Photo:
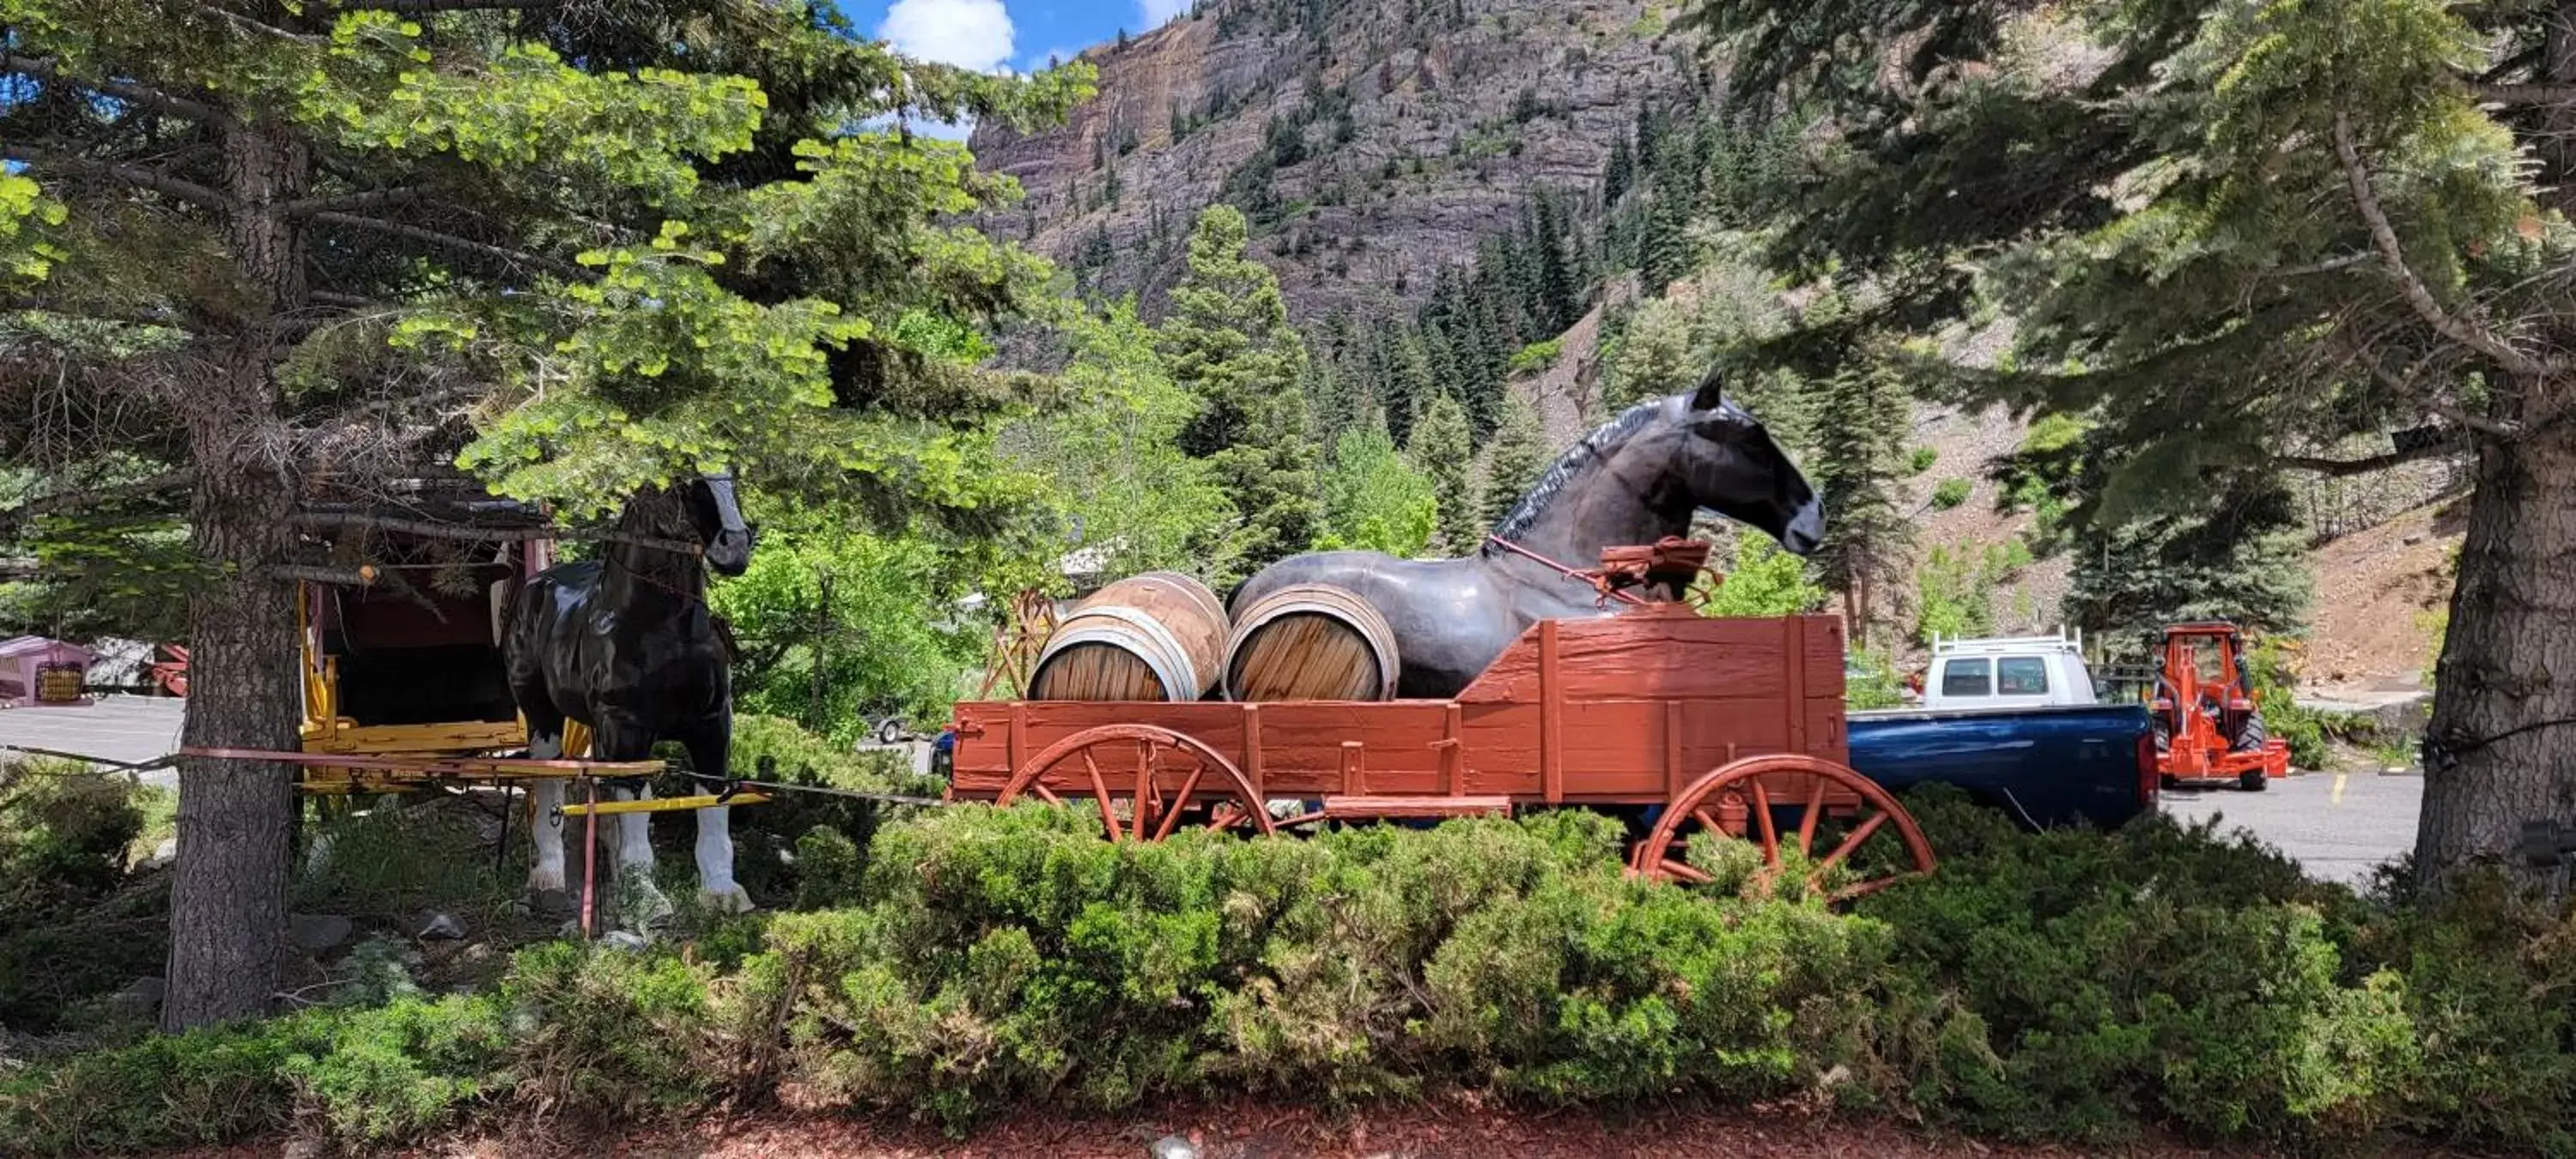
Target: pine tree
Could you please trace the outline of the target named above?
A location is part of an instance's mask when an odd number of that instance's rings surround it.
[[[1628,190],[1634,176],[1635,156],[1628,135],[1622,134],[1614,138],[1604,170],[1602,204],[1605,209],[1615,207]]]
[[[2564,94],[2576,81],[2576,55],[2560,51],[2576,2],[2468,6],[2424,0],[2262,5],[2180,0],[2147,19],[2117,6],[2070,6],[2064,33],[2095,45],[2094,81],[2065,85],[2043,55],[1999,51],[1997,31],[2022,10],[2000,2],[1852,5],[1781,20],[1777,5],[1749,0],[1698,0],[1687,15],[1716,46],[1759,32],[1765,51],[1733,60],[1732,99],[1809,108],[1843,137],[1809,153],[1830,160],[1770,224],[1803,265],[1904,272],[1902,298],[1877,314],[1915,341],[1999,311],[2022,320],[2006,365],[1930,365],[1982,400],[2067,413],[2094,423],[2100,476],[2080,488],[2078,560],[2103,590],[2128,587],[2146,563],[2180,580],[2148,602],[2168,608],[2176,595],[2258,611],[2287,592],[2250,553],[2274,538],[2240,509],[2262,507],[2285,469],[2350,476],[2425,457],[2474,455],[2476,474],[2424,752],[2428,772],[2414,863],[2418,886],[2437,891],[2472,864],[2516,865],[2521,822],[2575,796],[2576,681],[2533,679],[2563,666],[2576,551],[2576,425],[2555,421],[2576,394],[2576,320],[2563,307],[2576,241],[2561,224],[2576,203],[2576,140]],[[2130,599],[2078,594],[2070,604],[2117,621]],[[2390,449],[2352,459],[2315,453],[2366,436]],[[2513,869],[2521,885],[2564,894],[2568,876]],[[1780,345],[1849,350],[1847,335],[1793,336]],[[1849,67],[1921,46],[1892,75]],[[2100,116],[2142,101],[2161,110],[2155,117]],[[2440,435],[2399,444],[2390,433],[2429,425]]]
[[[4,0],[0,23],[0,400],[80,396],[69,420],[102,424],[58,439],[78,463],[27,443],[20,415],[0,416],[0,478],[38,471],[58,512],[101,476],[159,504],[193,556],[166,598],[187,608],[192,682],[183,740],[191,747],[294,750],[302,698],[291,575],[319,565],[308,498],[368,509],[399,480],[462,462],[494,490],[582,518],[613,510],[638,490],[724,463],[845,482],[910,515],[1005,501],[973,439],[978,416],[954,339],[1042,294],[1042,267],[946,219],[1000,207],[961,146],[915,138],[878,116],[981,117],[1035,128],[1086,93],[1087,67],[1017,81],[908,62],[808,11],[748,4],[708,22],[650,2],[604,6],[569,22],[505,1],[164,4],[149,0]],[[178,779],[183,852],[173,872],[165,1026],[178,1029],[261,1014],[275,998],[295,790],[283,765],[188,758]]]
[[[1809,561],[1826,587],[1841,593],[1849,636],[1856,645],[1866,645],[1873,620],[1890,611],[1874,598],[1889,582],[1902,576],[1912,525],[1898,510],[1897,498],[1904,473],[1902,444],[1909,429],[1910,407],[1904,386],[1891,363],[1875,358],[1829,379],[1818,397],[1815,448],[1807,471],[1829,514],[1824,541]]]
[[[1202,212],[1192,231],[1187,272],[1171,292],[1172,312],[1161,332],[1160,346],[1173,381],[1199,397],[1201,413],[1181,434],[1180,445],[1189,454],[1208,460],[1233,501],[1240,521],[1236,567],[1249,571],[1308,548],[1319,520],[1314,447],[1304,390],[1308,356],[1300,336],[1291,328],[1275,274],[1245,256],[1248,228],[1243,215],[1230,205],[1215,205]]]
[[[1639,305],[1629,319],[1609,357],[1602,397],[1603,407],[1615,413],[1644,400],[1676,394],[1693,386],[1706,368],[1694,364],[1689,326],[1680,309],[1667,299],[1658,297]]]
[[[1408,451],[1414,465],[1430,479],[1437,506],[1438,543],[1451,555],[1467,555],[1481,541],[1481,512],[1476,509],[1472,487],[1471,438],[1464,409],[1449,391],[1437,391],[1412,433]]]
[[[1506,391],[1502,400],[1500,421],[1493,444],[1487,454],[1485,479],[1482,491],[1483,523],[1488,530],[1498,524],[1516,505],[1550,462],[1544,433],[1536,410],[1516,393]]]

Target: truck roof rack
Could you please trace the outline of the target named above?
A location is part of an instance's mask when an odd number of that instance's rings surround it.
[[[1957,638],[1944,639],[1936,632],[1931,643],[1934,656],[2032,650],[2081,652],[2082,637],[2080,628],[2070,631],[2062,625],[2056,635],[2046,636]]]

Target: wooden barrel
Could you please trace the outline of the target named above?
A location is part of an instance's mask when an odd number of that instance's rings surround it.
[[[1284,587],[1244,607],[1226,646],[1225,686],[1228,699],[1239,702],[1314,700],[1376,701],[1394,698],[1399,674],[1398,654],[1391,625],[1372,607],[1351,591],[1327,585],[1309,584]]]
[[[1147,572],[1110,584],[1081,601],[1050,638],[1033,669],[1027,699],[1040,700],[1115,701],[1196,701],[1216,685],[1228,623],[1222,604],[1206,586],[1191,577],[1171,572]]]

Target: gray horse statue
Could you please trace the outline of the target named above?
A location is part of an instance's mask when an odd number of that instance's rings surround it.
[[[540,574],[518,593],[509,610],[503,651],[512,694],[528,726],[532,757],[561,757],[566,720],[579,721],[591,730],[590,756],[601,761],[643,761],[660,739],[679,742],[700,779],[727,785],[731,719],[728,647],[706,601],[706,570],[737,576],[748,567],[754,537],[737,507],[733,475],[729,471],[643,492],[629,501],[604,559],[561,564]],[[696,854],[703,902],[731,913],[752,905],[735,880],[726,807],[699,809]],[[565,843],[553,811],[563,804],[565,782],[548,779],[533,785],[535,854],[528,887],[537,894],[566,889]],[[611,819],[619,873],[652,909],[667,908],[650,883],[653,855],[648,833],[649,813]],[[621,786],[611,790],[617,799],[633,799],[636,790]]]
[[[1695,391],[1638,404],[1585,436],[1558,459],[1492,532],[1511,548],[1487,541],[1476,554],[1455,560],[1412,561],[1368,551],[1321,552],[1289,557],[1256,574],[1233,595],[1237,610],[1288,584],[1327,584],[1349,590],[1376,607],[1394,631],[1401,670],[1397,695],[1407,698],[1447,698],[1460,692],[1530,625],[1541,619],[1603,616],[1595,589],[1531,555],[1572,568],[1596,568],[1604,547],[1647,544],[1686,533],[1695,512],[1704,508],[1759,529],[1799,556],[1813,551],[1823,535],[1822,505],[1808,482],[1759,421],[1723,397],[1719,375],[1713,372]]]

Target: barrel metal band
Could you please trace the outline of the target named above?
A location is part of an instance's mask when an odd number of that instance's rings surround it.
[[[1189,657],[1165,626],[1151,617],[1134,609],[1114,606],[1084,608],[1077,617],[1099,616],[1128,624],[1146,635],[1178,669],[1176,673],[1152,656],[1142,657],[1158,679],[1163,681],[1168,699],[1183,701],[1198,700],[1200,688],[1195,678],[1195,668]],[[1065,645],[1109,640],[1107,635],[1077,627],[1059,633],[1058,641]]]

